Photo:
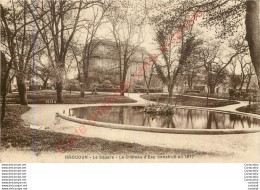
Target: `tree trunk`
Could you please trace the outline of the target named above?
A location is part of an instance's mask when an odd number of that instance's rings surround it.
[[[85,82],[84,82],[80,84],[80,95],[81,97],[85,97],[85,86],[86,88]]]
[[[9,74],[11,67],[8,63],[6,59],[5,55],[2,51],[1,54],[1,82],[0,80],[1,86],[1,91],[0,89],[2,98],[1,115],[1,124],[3,123],[5,115],[6,105],[7,86],[8,78],[9,78]]]
[[[48,79],[46,80],[44,80],[43,83],[43,89],[46,90],[47,88],[47,83]]]
[[[246,88],[246,92],[248,92],[250,83],[251,83],[251,76],[248,76],[248,80]]]
[[[190,89],[192,89],[192,80],[191,76],[188,76],[188,80],[187,80],[189,88]]]
[[[18,76],[20,75],[16,76],[17,81],[17,85],[19,94],[20,104],[22,105],[26,105],[28,104],[27,99],[27,91],[26,87],[25,76]]]
[[[3,122],[5,117],[6,103],[6,94],[7,93],[3,94],[2,99],[1,114],[1,126]]]
[[[216,86],[212,85],[210,87],[209,85],[210,94],[214,94],[215,92],[215,87]]]
[[[240,93],[241,92],[245,81],[245,77],[243,75],[242,79],[239,89]]]
[[[149,80],[147,84],[147,92],[146,92],[148,96],[150,92],[150,88],[153,74],[153,65],[152,67],[151,73],[149,79]]]
[[[173,96],[173,85],[172,85],[168,87],[169,98],[172,98]]]
[[[168,88],[168,92],[169,94],[168,96],[167,107],[169,103],[170,105],[171,99],[173,96],[173,85],[169,85]]]
[[[121,81],[120,83],[120,87],[121,91],[120,89],[120,95],[123,96],[124,96],[124,90],[125,92],[124,85],[125,81]]]
[[[120,88],[121,90],[120,95],[123,96],[124,96],[124,90],[125,92],[124,85],[126,80],[126,76],[127,72],[126,66],[124,66],[123,75],[120,82]],[[120,75],[121,77],[121,74]]]
[[[57,103],[63,103],[62,87],[62,82],[56,82],[56,86],[57,98]]]
[[[214,94],[215,92],[215,88],[216,84],[214,80],[214,76],[213,78],[212,74],[208,74],[208,83],[207,81],[208,85],[209,91],[210,94]],[[212,72],[210,69],[208,72]]]
[[[12,93],[11,81],[12,83],[11,79],[8,79],[7,83],[8,81],[8,91],[7,89],[8,93]]]
[[[84,50],[85,54],[84,52],[83,65],[83,77],[82,81],[83,81],[81,85],[80,84],[81,88],[80,90],[81,92],[81,97],[85,97],[85,91],[88,78],[89,62],[90,64],[89,55],[90,57],[89,53],[87,53],[87,57],[85,57],[86,55],[86,51],[87,50]],[[86,44],[84,48],[84,49],[86,48]],[[79,70],[79,74],[80,76],[80,72]]]
[[[57,70],[58,68],[58,74],[56,76],[56,89],[57,99],[57,103],[63,103],[63,96],[62,92],[63,88],[64,75],[66,78],[65,74],[64,61],[59,61],[57,65],[58,65]]]
[[[253,0],[249,1],[246,1],[246,17],[245,21],[246,27],[246,39],[248,42],[249,49],[252,62],[253,66],[254,66],[256,75],[257,75],[259,89],[260,87],[260,30],[259,19],[260,1],[258,0]]]
[[[5,76],[3,81],[1,81],[2,85],[1,90],[2,90],[1,94],[2,96],[2,100],[1,115],[1,124],[3,123],[5,115],[6,105],[6,100],[7,90],[6,85],[7,81]]]

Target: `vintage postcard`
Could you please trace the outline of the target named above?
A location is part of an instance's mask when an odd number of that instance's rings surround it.
[[[1,162],[43,163],[50,162],[60,163],[85,162],[97,163],[101,162],[120,163],[167,163],[260,162],[260,1],[256,0],[218,0],[99,0],[33,0],[29,1],[17,0],[6,0],[1,2]]]

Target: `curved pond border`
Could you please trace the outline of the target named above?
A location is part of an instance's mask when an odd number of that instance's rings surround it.
[[[89,124],[89,121],[84,119],[76,118],[77,117],[70,116],[57,112],[56,115],[66,120],[82,124],[93,126],[108,128],[115,129],[131,130],[136,131],[152,132],[163,133],[184,134],[199,134],[197,135],[204,134],[212,135],[231,134],[238,134],[253,133],[260,132],[260,126],[259,128],[249,129],[188,129],[166,128],[160,128],[141,126],[128,125],[111,123],[96,121],[93,125]],[[228,111],[217,110],[212,108],[197,107],[191,106],[178,106],[175,108],[183,108],[187,109],[213,111],[219,113],[223,113],[234,114],[238,115],[251,117],[256,119],[260,119],[260,116],[256,115],[249,114],[236,112]],[[121,104],[116,104],[118,105],[113,105],[113,107],[118,106],[146,106],[143,104],[133,104],[129,105]],[[86,106],[87,105],[83,106],[86,107],[101,106],[99,105],[92,105]],[[78,107],[75,107],[69,109],[84,107],[82,106]]]

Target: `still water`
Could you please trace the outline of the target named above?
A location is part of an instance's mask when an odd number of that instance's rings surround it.
[[[213,112],[214,111],[197,110],[178,108],[174,109],[174,115],[170,116],[158,116],[146,114],[144,112],[144,108],[139,106],[116,106],[112,107],[103,107],[101,111],[101,107],[91,107],[75,108],[70,110],[70,113],[78,118],[84,119],[88,119],[93,120],[97,114],[96,121],[121,124],[140,126],[145,126],[163,128],[169,128],[192,129],[246,129],[251,128],[260,127],[260,120],[246,116],[242,116],[234,114],[228,114]]]

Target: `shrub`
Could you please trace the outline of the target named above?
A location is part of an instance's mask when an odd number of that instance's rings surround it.
[[[99,88],[112,88],[113,86],[110,80],[104,80],[103,83],[102,82],[99,86]]]

